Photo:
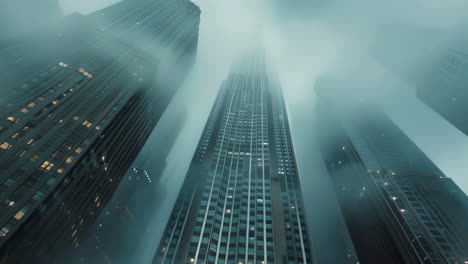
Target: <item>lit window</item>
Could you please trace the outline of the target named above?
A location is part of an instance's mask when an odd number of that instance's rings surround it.
[[[81,124],[84,126],[85,126],[90,122],[86,120]]]
[[[57,171],[58,174],[61,174],[63,172],[63,168],[59,168]]]
[[[12,116],[8,116],[7,119],[8,120],[12,122],[15,122],[15,118]]]
[[[82,148],[78,147],[79,148],[75,149],[75,151],[78,155],[79,154],[82,152]]]
[[[96,130],[100,130],[100,126],[96,126],[95,128]],[[0,128],[0,130],[1,130],[1,129]]]
[[[54,166],[54,164],[49,162],[50,161],[46,161],[41,165],[41,169],[42,168],[48,171]]]
[[[22,208],[22,209],[15,214],[14,218],[17,220],[18,220],[22,219],[26,212],[27,212],[27,208],[25,207]]]
[[[6,150],[7,149],[11,147],[11,144],[7,143],[9,142],[5,142],[1,144],[0,147],[1,148]]]
[[[36,103],[32,102],[29,104],[28,105],[29,108],[34,108],[32,107],[36,106]],[[38,97],[41,98],[43,97]]]
[[[78,71],[82,73],[84,73],[86,71],[82,68],[81,67]]]
[[[14,138],[13,139],[17,138],[19,135],[19,133],[16,133],[10,137]]]
[[[73,119],[75,120],[79,120],[79,116],[74,116]]]
[[[46,99],[45,98],[41,96],[37,98],[39,99],[38,100],[42,101]]]
[[[35,155],[33,156],[32,156],[30,160],[34,162],[38,160],[40,158],[36,155]]]
[[[30,111],[28,109],[24,108],[23,107],[20,111],[23,113],[27,113]]]
[[[31,145],[34,141],[34,139],[30,139],[27,143],[29,145]]]
[[[74,157],[72,156],[70,156],[70,158],[69,156],[65,162],[68,164],[69,164],[73,161]]]
[[[56,101],[55,99],[53,102],[52,100],[52,104],[54,104],[54,105],[58,103],[57,99]]]

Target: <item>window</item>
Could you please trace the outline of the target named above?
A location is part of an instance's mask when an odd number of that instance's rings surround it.
[[[14,182],[14,180],[13,180],[11,178],[7,179],[4,183],[4,185],[9,186],[11,186]]]
[[[5,142],[1,144],[0,147],[1,148],[6,150],[7,149],[11,147],[11,144],[7,143],[9,142]]]
[[[76,149],[75,148],[75,152],[78,154],[80,154],[81,153],[83,149],[79,147]]]
[[[18,158],[19,157],[22,157],[27,151],[24,149],[20,149],[17,153]]]
[[[42,191],[38,191],[32,198],[32,199],[37,201],[38,200],[43,197],[44,193]]]
[[[65,162],[68,164],[70,164],[73,160],[74,158],[75,157],[71,156],[68,158],[67,159]]]
[[[28,109],[24,108],[23,107],[20,111],[23,113],[27,113],[30,111]]]
[[[37,155],[33,155],[35,156],[32,156],[30,160],[33,162],[37,161],[39,158]]]
[[[58,174],[61,174],[62,173],[64,169],[63,168],[59,168],[57,171]]]
[[[52,185],[56,182],[56,178],[53,177],[51,178],[47,181],[47,185]]]
[[[26,206],[24,207],[19,211],[15,214],[14,218],[17,220],[18,220],[22,219],[24,215],[25,215],[28,210],[28,209]]]
[[[54,166],[54,164],[48,161],[43,161],[45,162],[41,165],[41,169],[42,168],[48,171]]]
[[[73,117],[73,120],[79,120],[79,115],[78,117],[77,115]]]
[[[84,126],[88,127],[88,128],[92,126],[92,123],[86,120],[81,124]]]
[[[10,116],[6,118],[8,119],[6,120],[12,121],[10,122],[15,122],[16,119],[14,118],[16,117]]]
[[[3,236],[7,236],[6,235],[10,230],[9,228],[5,226],[6,227],[3,227],[0,231],[0,236],[5,237]]]

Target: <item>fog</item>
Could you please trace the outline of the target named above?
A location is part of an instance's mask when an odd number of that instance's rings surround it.
[[[142,205],[153,211],[151,232],[146,232],[140,241],[128,243],[138,248],[137,253],[128,260],[112,259],[112,263],[150,263],[182,183],[221,82],[227,75],[231,64],[238,54],[250,46],[254,28],[262,27],[263,45],[267,52],[269,62],[278,74],[286,99],[296,153],[306,204],[306,214],[315,257],[319,263],[346,263],[348,254],[352,251],[334,196],[334,191],[319,154],[314,111],[315,98],[314,87],[316,80],[322,76],[336,76],[350,85],[346,88],[363,94],[382,106],[399,127],[426,153],[442,171],[468,193],[468,138],[417,98],[415,92],[419,70],[438,55],[439,50],[458,44],[457,33],[466,26],[468,2],[464,0],[408,0],[404,1],[364,0],[303,0],[295,1],[273,0],[196,0],[202,11],[199,36],[198,55],[193,69],[172,101],[147,145],[159,140],[158,131],[170,123],[171,115],[183,106],[187,111],[187,117],[179,135],[167,159],[167,165],[160,183],[166,190],[164,197],[157,201],[142,201]],[[59,0],[64,14],[76,12],[86,14],[117,2],[116,0]],[[391,54],[392,66],[384,65],[385,54]],[[428,33],[417,35],[421,30]]]

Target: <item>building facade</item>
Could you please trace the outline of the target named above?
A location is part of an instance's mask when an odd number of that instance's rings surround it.
[[[312,263],[311,249],[304,218],[302,193],[294,155],[285,105],[279,85],[267,73],[265,60],[261,53],[254,53],[234,67],[222,85],[208,120],[189,170],[152,263]]]
[[[137,157],[107,204],[85,237],[81,239],[80,247],[74,251],[68,263],[88,263],[93,264],[108,260],[119,263],[134,263],[140,252],[138,252],[145,243],[145,238],[154,232],[154,215],[167,194],[167,186],[160,180],[167,164],[166,160],[186,120],[186,112],[184,108],[178,108],[161,119],[143,149]],[[125,232],[116,232],[116,230],[125,230]]]
[[[468,259],[468,228],[465,222],[468,216],[468,199],[461,189],[449,178],[440,171],[432,162],[391,120],[386,114],[375,105],[366,100],[345,92],[336,81],[324,79],[317,83],[319,130],[322,153],[330,176],[335,183],[336,191],[341,208],[359,259],[361,263],[465,263]],[[347,98],[340,101],[336,98]]]
[[[3,97],[0,112],[0,199],[0,263],[63,263],[60,259],[69,247],[78,247],[80,236],[94,220],[111,197],[125,173],[142,148],[176,90],[176,85],[166,86],[159,69],[164,68],[163,60],[135,43],[128,42],[114,34],[105,34],[91,28],[83,28],[96,36],[87,38],[85,33],[79,48],[55,54],[56,61],[33,69],[29,69],[23,80],[16,80],[19,84]],[[185,46],[178,46],[187,57],[173,57],[189,64],[195,56],[200,12],[197,6],[187,1],[185,5],[185,14],[189,19],[175,27],[170,21],[157,25],[161,28],[171,27],[176,34],[172,36],[175,44],[184,39]],[[149,14],[145,23],[161,19],[155,14]],[[143,2],[131,1],[134,4],[126,7],[139,9]],[[145,32],[157,38],[159,30]],[[122,19],[117,13],[113,18],[116,23]],[[191,29],[188,41],[183,33]],[[88,16],[87,21],[86,25],[94,25]],[[182,79],[186,72],[181,72],[177,76]],[[184,12],[180,5],[178,12]],[[69,33],[73,35],[74,27]]]

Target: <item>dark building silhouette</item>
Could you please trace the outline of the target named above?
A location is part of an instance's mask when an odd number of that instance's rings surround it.
[[[359,259],[361,263],[464,263],[468,258],[468,227],[465,222],[468,217],[468,199],[461,189],[449,178],[442,173],[432,162],[391,120],[382,110],[370,102],[346,91],[342,82],[322,78],[317,84],[319,125],[320,140],[323,156],[330,174],[336,186],[336,192]]]
[[[69,258],[76,261],[72,263],[89,263],[93,264],[101,262],[111,261],[115,263],[131,263],[141,245],[141,238],[147,233],[155,232],[151,229],[151,221],[155,210],[166,194],[164,187],[159,182],[167,164],[166,160],[176,140],[185,121],[186,115],[185,109],[177,109],[173,112],[169,112],[170,118],[166,123],[159,123],[148,140],[142,151],[135,160],[109,201],[82,242],[80,248]],[[117,230],[126,230],[123,233]]]
[[[152,263],[312,263],[311,250],[304,218],[302,194],[292,145],[287,114],[280,86],[267,72],[265,59],[261,52],[252,52],[234,67],[220,89],[183,185]]]
[[[97,28],[92,17],[73,16],[78,22],[56,35],[56,45],[62,48],[38,60],[25,58],[21,65],[33,60],[35,67],[24,67],[24,77],[9,79],[10,84],[18,84],[3,92],[0,108],[0,263],[64,263],[61,259],[72,246],[78,247],[80,236],[94,220],[111,197],[125,173],[139,153],[192,63],[196,52],[200,10],[189,1],[176,0],[177,6],[167,6],[166,12],[175,12],[186,18],[182,21],[161,20],[161,12],[147,13],[143,24],[150,25],[142,34],[157,39],[161,29],[170,28],[173,34],[169,36],[161,34],[167,41],[167,47],[176,42],[175,50],[184,49],[170,58],[175,62],[172,66],[169,59],[163,58],[136,42],[127,41],[117,35],[117,31],[108,34]],[[160,7],[160,1],[130,1],[126,11],[139,10],[142,5]],[[115,25],[125,24],[120,13],[108,15]],[[18,55],[30,45],[21,43],[7,47],[16,50]],[[166,77],[170,71],[178,69],[172,76],[177,82],[172,82]],[[180,70],[174,65],[184,65],[186,70]],[[134,35],[132,40],[138,40],[138,35]],[[74,43],[66,49],[68,43]]]

